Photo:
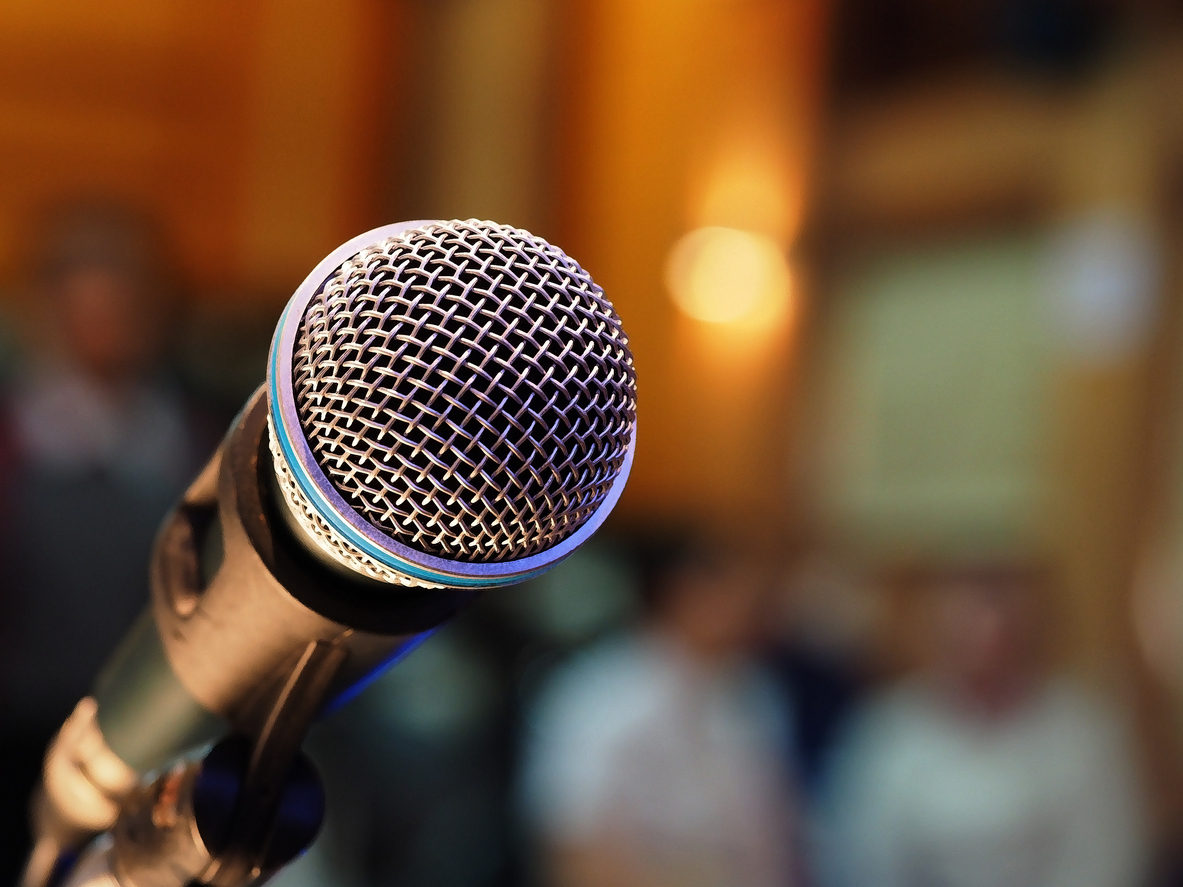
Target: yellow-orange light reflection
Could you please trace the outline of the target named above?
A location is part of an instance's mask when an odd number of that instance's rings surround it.
[[[666,282],[675,304],[687,315],[700,321],[723,324],[736,323],[772,326],[785,315],[790,305],[791,281],[787,258],[779,245],[772,239],[763,235],[734,228],[710,226],[693,230],[680,239],[671,251],[666,268]]]

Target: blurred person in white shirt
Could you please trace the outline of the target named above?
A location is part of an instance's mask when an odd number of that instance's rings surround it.
[[[560,671],[552,680],[532,714],[523,785],[523,799],[529,826],[541,846],[546,881],[564,887],[673,887],[782,887],[795,883],[794,812],[788,777],[783,766],[786,724],[774,690],[748,655],[766,614],[769,578],[752,562],[692,543],[665,557],[648,583],[649,620],[637,631],[590,649]]]
[[[1021,567],[1001,566],[952,572],[926,583],[930,665],[870,704],[838,759],[832,791],[826,874],[832,887],[1135,887],[1145,874],[1142,802],[1129,744],[1120,717],[1066,678],[1049,673],[1044,655],[1047,615],[1039,572]]]

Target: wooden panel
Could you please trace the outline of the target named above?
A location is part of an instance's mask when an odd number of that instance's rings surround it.
[[[388,78],[394,78],[396,54],[391,51],[393,31],[391,12],[382,0],[323,3],[312,0],[263,0],[253,93],[249,112],[250,126],[245,174],[243,231],[240,258],[243,276],[250,283],[294,285],[328,252],[348,238],[385,221],[380,212],[385,176],[377,143],[387,122]]]
[[[374,133],[356,122],[372,115],[363,105],[365,79],[376,77],[389,37],[389,20],[376,0],[325,5],[225,0],[121,0],[95,5],[76,0],[11,0],[0,8],[0,278],[17,274],[30,220],[46,204],[77,196],[113,197],[138,203],[161,215],[174,238],[182,265],[200,284],[238,283],[247,267],[285,284],[315,257],[377,215],[360,196],[356,173],[360,161],[372,174],[378,161],[357,146]]]
[[[632,339],[638,367],[640,412],[637,460],[621,511],[674,517],[764,515],[782,508],[787,498],[784,427],[789,413],[790,330],[782,328],[754,337],[680,317],[664,289],[663,266],[674,241],[695,226],[729,220],[708,218],[710,178],[734,157],[774,158],[768,186],[788,206],[774,234],[789,242],[803,205],[805,175],[819,92],[824,3],[766,0],[614,0],[569,5],[562,28],[566,102],[561,148],[562,184],[557,227],[561,243],[591,271],[617,306]]]
[[[0,193],[0,268],[9,275],[17,268],[28,219],[47,203],[79,195],[117,196],[157,210],[167,219],[187,269],[204,277],[217,275],[232,256],[233,225],[225,219],[237,191],[244,109],[240,88],[249,58],[249,17],[235,11],[240,5],[228,2],[181,2],[166,4],[129,0],[101,6],[54,1],[6,3],[0,11],[0,157],[6,185]]]

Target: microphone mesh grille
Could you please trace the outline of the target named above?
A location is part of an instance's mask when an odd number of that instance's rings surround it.
[[[622,468],[635,427],[636,378],[628,342],[616,312],[586,271],[559,249],[520,229],[470,219],[415,228],[368,248],[341,265],[307,306],[297,336],[292,368],[296,410],[310,448],[329,481],[362,518],[412,549],[454,560],[483,564],[521,558],[556,546],[592,517]]]

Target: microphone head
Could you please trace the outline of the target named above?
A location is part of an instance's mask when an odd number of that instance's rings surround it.
[[[523,230],[486,221],[411,222],[376,229],[346,243],[317,266],[288,303],[273,340],[268,375],[270,441],[276,476],[288,512],[319,556],[356,573],[393,584],[489,588],[531,578],[555,565],[591,535],[614,506],[626,482],[636,441],[636,378],[627,338],[614,308],[584,269],[559,249]]]

